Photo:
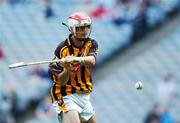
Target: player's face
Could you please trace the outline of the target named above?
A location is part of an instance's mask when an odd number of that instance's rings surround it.
[[[75,33],[76,37],[81,38],[87,38],[89,36],[91,28],[90,25],[86,25],[88,26],[76,27],[76,35]]]

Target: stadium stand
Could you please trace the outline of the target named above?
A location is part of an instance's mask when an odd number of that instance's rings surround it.
[[[152,105],[155,101],[155,97],[157,94],[157,89],[156,91],[157,84],[161,81],[161,77],[167,73],[171,73],[173,75],[173,79],[177,85],[177,91],[179,88],[179,76],[178,78],[179,70],[179,52],[180,48],[179,41],[180,28],[178,26],[174,31],[170,33],[160,40],[157,44],[142,52],[137,55],[133,58],[129,58],[129,61],[121,65],[118,60],[114,64],[106,65],[107,68],[103,70],[105,75],[99,76],[93,94],[92,99],[95,105],[94,105],[97,112],[97,117],[99,117],[99,122],[110,123],[114,118],[119,122],[125,123],[134,122],[138,123],[142,122],[147,112]],[[179,112],[180,106],[178,102],[179,96],[172,100],[173,105],[171,106],[170,110],[175,120],[179,121]],[[138,92],[134,88],[134,82],[141,80],[144,84],[144,89]],[[119,66],[117,69],[117,64]]]
[[[50,59],[57,44],[67,36],[68,31],[65,27],[61,26],[61,22],[66,22],[66,17],[71,13],[75,11],[82,10],[83,4],[74,0],[54,0],[52,7],[56,16],[46,20],[42,15],[43,5],[38,2],[30,1],[27,2],[24,0],[23,3],[18,3],[12,6],[9,4],[0,4],[0,43],[3,48],[5,57],[0,62],[1,71],[0,72],[0,101],[2,105],[0,107],[0,123],[3,123],[7,121],[11,122],[15,122],[11,113],[12,105],[5,99],[9,85],[11,85],[17,95],[17,109],[21,116],[23,112],[29,111],[27,109],[31,106],[34,101],[39,101],[46,95],[51,84],[48,79],[42,79],[35,76],[30,76],[28,72],[32,69],[28,67],[21,69],[9,70],[8,65],[15,62],[24,61],[34,61]],[[153,71],[152,67],[164,71],[162,67],[167,66],[169,70],[173,71],[174,70],[178,71],[178,69],[174,63],[177,57],[180,45],[178,40],[179,36],[179,28],[170,37],[162,40],[160,44],[155,47],[138,58],[132,63],[125,66],[111,76],[107,76],[106,80],[113,82],[112,86],[118,89],[122,87],[122,91],[121,95],[114,95],[112,89],[105,85],[106,83],[102,81],[102,85],[96,85],[94,94],[97,90],[101,91],[95,95],[93,100],[97,106],[96,105],[97,112],[106,109],[107,112],[98,113],[99,121],[100,122],[108,123],[115,118],[124,123],[129,123],[128,119],[134,119],[133,122],[139,122],[145,112],[141,107],[133,107],[137,102],[130,101],[137,96],[133,95],[129,95],[124,92],[128,91],[133,94],[131,84],[130,86],[130,81],[140,78],[144,81],[148,82],[149,80],[148,86],[152,86],[153,80],[157,77],[156,71]],[[100,46],[100,50],[97,63],[99,65],[108,59],[116,52],[120,52],[125,47],[129,45],[133,42],[134,28],[133,24],[128,22],[123,23],[117,26],[113,24],[112,19],[109,14],[108,16],[98,20],[94,19],[93,26],[92,37],[98,40]],[[153,5],[147,6],[147,10],[145,12],[147,23],[147,27],[150,28],[157,26],[159,23],[163,23],[168,18],[168,14],[179,9],[180,4],[180,0],[173,0],[173,2],[168,2],[168,0],[161,0],[161,3],[156,3]],[[147,90],[147,92],[139,97],[138,98],[142,101],[149,99],[151,96],[152,90]],[[101,0],[97,1],[93,0],[90,4],[90,8],[94,8],[103,3]],[[123,102],[113,101],[113,107],[107,107],[108,103],[108,100],[120,99],[122,97]],[[128,82],[125,84],[118,83],[120,79],[114,76],[118,74],[121,75],[120,80]],[[104,4],[107,9],[112,8],[113,4]],[[151,104],[148,102],[143,104],[146,109]],[[43,121],[32,120],[28,122],[38,123]],[[132,114],[131,109],[141,112]],[[168,49],[166,53],[160,51],[164,48]],[[158,56],[165,60],[157,61]],[[171,58],[173,53],[173,59],[168,60],[167,58],[171,56]],[[105,94],[106,100],[102,99],[103,94]],[[119,112],[114,112],[113,109],[119,109]],[[155,57],[152,51],[157,52]],[[136,69],[137,67],[141,69],[141,72]],[[72,4],[76,4],[76,6],[72,8]],[[155,63],[152,66],[148,63]],[[45,69],[46,69],[46,66],[41,66]],[[152,78],[146,75],[154,76]],[[149,72],[145,70],[149,68]],[[177,112],[176,108],[173,112]],[[128,117],[124,114],[129,114]],[[51,121],[46,120],[47,123]],[[131,77],[127,76],[131,74]],[[123,90],[124,87],[127,90]],[[127,104],[130,106],[127,108]],[[138,3],[141,4],[140,0]]]

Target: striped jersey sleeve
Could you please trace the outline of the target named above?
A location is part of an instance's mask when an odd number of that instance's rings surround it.
[[[88,54],[86,55],[91,56],[91,55],[94,56],[96,58],[98,51],[98,45],[97,41],[96,41],[92,39],[91,38],[92,44],[92,45],[90,49]]]
[[[57,47],[54,53],[56,57],[60,59],[61,57],[62,59],[62,54],[61,54],[64,48],[65,50],[66,46],[66,41],[64,41],[60,43]]]

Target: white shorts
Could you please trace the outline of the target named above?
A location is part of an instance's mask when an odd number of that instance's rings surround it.
[[[82,93],[78,93],[80,94],[75,94],[64,96],[63,99],[66,109],[66,111],[74,110],[74,109],[78,111],[80,119],[80,120],[84,122],[84,121],[88,121],[95,113],[95,112],[91,104],[90,99],[90,94]],[[61,114],[59,113],[63,112],[63,109],[62,111],[60,107],[59,109],[59,106],[56,100],[53,104],[53,106],[57,114]]]

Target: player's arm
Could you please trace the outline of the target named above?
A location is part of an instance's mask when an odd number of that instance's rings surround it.
[[[73,56],[68,56],[66,57],[61,59],[61,63],[60,61],[59,64],[63,69],[62,72],[61,71],[58,75],[57,73],[57,79],[60,84],[65,85],[68,81],[70,76],[71,68],[71,63],[76,62],[80,62],[82,66],[83,65],[84,65],[91,68],[94,66],[95,62],[95,57],[93,56],[77,57]]]
[[[80,64],[88,67],[91,68],[95,65],[96,60],[94,56],[89,56],[79,57],[71,56],[67,56],[66,58],[69,64],[70,62],[70,64],[74,62],[79,62]]]
[[[57,66],[54,70],[52,65],[51,65],[49,70],[51,74],[51,75],[55,75],[55,78],[57,79],[55,79],[57,83],[64,85],[68,82],[70,75],[70,65],[68,64],[67,63],[65,59],[65,55],[63,55],[67,53],[62,52],[64,51],[60,49],[66,49],[64,48],[65,46],[65,41],[63,42],[61,42],[57,47],[55,51],[55,58],[61,59],[61,62],[55,64],[57,65],[54,66]],[[54,80],[53,76],[52,79]]]
[[[50,77],[54,80],[56,81],[54,82],[61,84],[61,85],[65,85],[68,81],[70,76],[70,64],[68,64],[65,62],[65,58],[61,58],[61,62],[57,63],[51,63],[49,66],[48,72],[49,72],[52,77]],[[56,78],[55,80],[53,76],[57,77]]]
[[[92,45],[90,49],[88,54],[86,55],[88,56],[80,57],[79,56],[80,62],[81,64],[86,66],[90,68],[91,68],[95,65],[96,61],[96,58],[98,50],[98,43],[94,40],[92,40]]]
[[[80,62],[82,66],[83,65],[86,66],[90,68],[91,68],[95,65],[96,61],[96,57],[98,50],[98,45],[96,41],[94,40],[92,40],[92,45],[90,49],[88,54],[86,55],[88,56],[78,57],[72,56],[68,56],[65,58],[69,59],[70,62],[75,62],[73,61],[77,62]]]
[[[70,75],[70,69],[68,68],[64,68],[62,72],[58,74],[57,78],[59,83],[62,85],[64,85],[68,82]]]
[[[92,67],[95,65],[96,60],[94,56],[85,56],[83,57],[79,57],[79,62],[80,60],[81,65],[84,65],[91,68]]]
[[[64,85],[68,82],[70,75],[71,70],[70,66],[71,65],[67,63],[65,59],[66,58],[62,58],[62,60],[59,64],[62,68],[63,66],[63,71],[57,75],[57,79],[60,84]]]

